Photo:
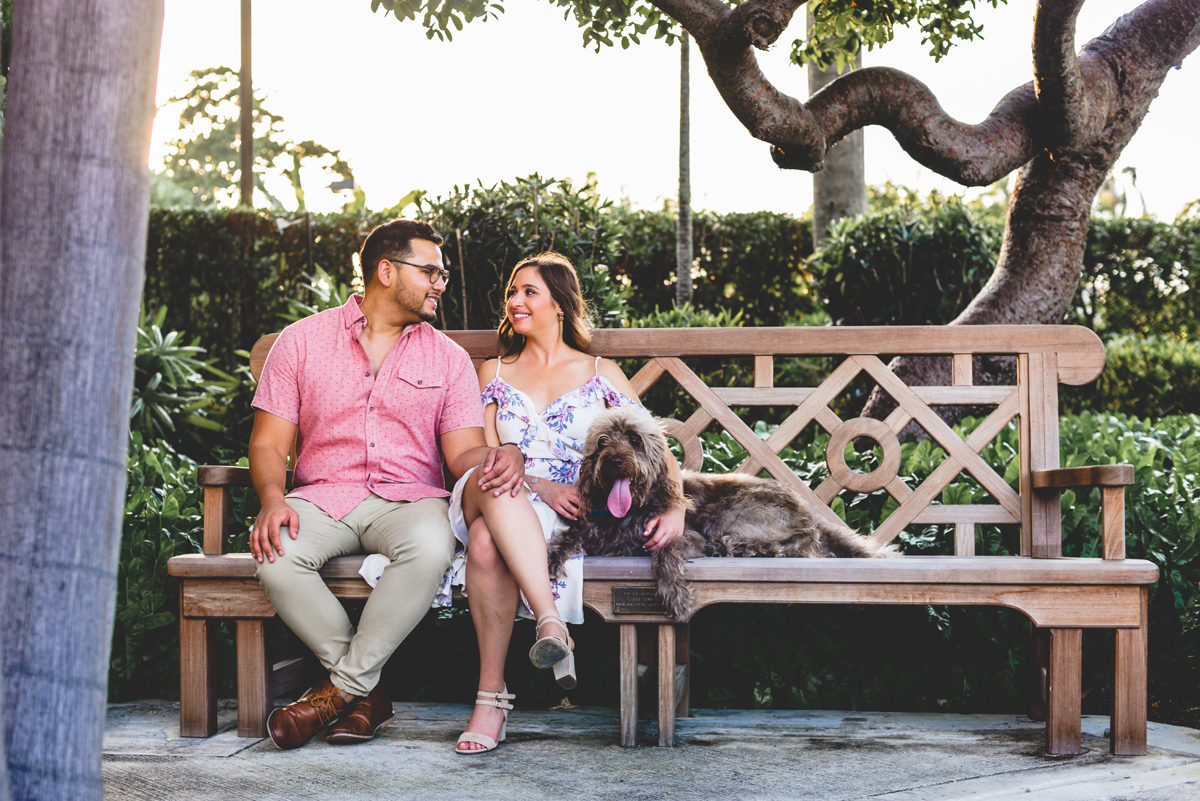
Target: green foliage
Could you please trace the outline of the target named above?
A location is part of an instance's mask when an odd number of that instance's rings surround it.
[[[1119,218],[1111,219],[1093,218],[1084,257],[1083,273],[1072,304],[1071,321],[1088,326],[1102,335],[1133,334],[1145,337],[1158,336],[1181,340],[1200,338],[1200,298],[1195,287],[1200,270],[1200,216],[1182,216],[1174,224],[1145,219]]]
[[[165,158],[165,177],[191,194],[199,204],[221,203],[231,205],[238,202],[237,189],[241,173],[239,142],[239,106],[240,74],[229,66],[191,71],[192,84],[183,94],[171,97],[167,103],[183,103],[179,121],[181,136],[170,143],[175,150]],[[300,179],[301,166],[306,162],[320,166],[330,179],[353,180],[352,170],[339,153],[311,140],[296,142],[283,139],[283,118],[265,109],[260,92],[254,92],[254,144],[255,188],[265,196],[274,211],[284,211],[284,205],[264,184],[263,175],[273,174],[286,180],[291,186],[299,212],[305,210],[305,192]],[[178,194],[160,187],[159,196],[167,201]]]
[[[935,191],[924,205],[907,204],[836,222],[808,264],[827,312],[838,325],[915,325],[949,323],[981,289],[994,270],[1001,237],[995,227],[975,221],[959,197],[943,197]]]
[[[205,351],[195,339],[189,346],[181,344],[182,336],[178,331],[162,332],[162,326],[168,309],[164,306],[159,309],[153,320],[147,323],[144,313],[138,327],[134,358],[135,362],[134,389],[130,411],[130,433],[177,443],[200,440],[201,436],[197,429],[218,433],[224,429],[218,420],[224,410],[220,402],[220,395],[230,390],[238,383],[238,379],[214,368],[197,357]],[[183,426],[189,427],[186,434],[179,429]]]
[[[735,313],[725,309],[715,312],[697,309],[688,303],[681,307],[675,306],[666,311],[660,311],[656,306],[652,313],[641,317],[629,319],[625,327],[632,328],[672,328],[695,327],[712,327],[729,328],[742,326],[743,313],[739,311]]]
[[[594,177],[578,188],[568,180],[546,179],[536,174],[488,187],[456,187],[447,197],[423,198],[418,203],[421,218],[433,225],[446,239],[441,251],[454,280],[438,309],[445,328],[473,328],[495,328],[503,314],[505,285],[514,265],[523,258],[551,249],[567,257],[577,268],[585,297],[592,303],[597,324],[606,327],[620,326],[628,310],[629,283],[610,272],[623,230],[622,221],[611,213],[612,202],[599,197]]]
[[[343,283],[339,283],[319,266],[315,266],[313,275],[306,273],[301,275],[309,282],[306,286],[310,293],[312,304],[306,303],[297,298],[287,298],[288,310],[281,314],[282,324],[286,325],[325,310],[342,306],[348,301],[352,291],[350,287]]]
[[[177,697],[179,683],[177,599],[176,582],[167,575],[167,561],[177,553],[199,552],[203,530],[202,509],[203,491],[196,483],[196,463],[178,454],[163,442],[147,441],[137,431],[130,437],[124,517],[117,581],[117,599],[109,682],[109,699],[114,701],[140,697]]]
[[[1144,339],[1132,335],[1119,337],[1107,343],[1106,367],[1095,382],[1079,387],[1061,387],[1061,407],[1064,412],[1091,410],[1101,410],[1154,419],[1170,415],[1200,413],[1200,343],[1155,337]]]
[[[813,60],[825,68],[836,62],[840,72],[848,59],[865,47],[871,50],[893,39],[893,28],[916,22],[923,35],[922,44],[930,44],[930,54],[940,60],[955,42],[979,38],[983,28],[972,20],[975,0],[820,0],[813,7],[815,24],[807,43],[799,39],[793,44],[792,59],[799,65]],[[599,4],[590,0],[549,0],[582,30],[584,46],[599,48],[619,44],[624,50],[649,35],[672,44],[681,33],[678,23],[655,6],[643,0],[611,0]],[[500,4],[481,0],[371,0],[371,11],[391,12],[400,22],[419,18],[428,38],[452,40],[454,31],[461,31],[464,25],[478,19],[485,21],[495,18],[504,10]],[[739,5],[740,0],[725,0],[729,6]],[[1002,0],[986,0],[994,7]]]
[[[792,325],[803,315],[819,311],[813,278],[804,265],[811,252],[811,219],[771,212],[718,214],[702,211],[693,213],[694,307],[716,313],[725,308],[734,308],[744,315],[745,325]],[[628,279],[635,290],[630,300],[635,315],[647,315],[659,308],[669,308],[674,304],[676,275],[675,228],[676,213],[672,210],[646,211],[617,207],[612,212],[625,227],[621,240],[622,253],[613,269]]]
[[[814,23],[808,34],[807,41],[797,39],[792,46],[792,62],[798,64],[816,63],[823,71],[835,64],[839,74],[862,49],[873,50],[893,40],[895,26],[905,27],[915,22],[922,35],[922,44],[930,45],[929,54],[939,62],[956,42],[982,38],[983,27],[972,19],[976,4],[973,0],[820,0],[811,5]],[[986,0],[995,8],[1002,0]]]

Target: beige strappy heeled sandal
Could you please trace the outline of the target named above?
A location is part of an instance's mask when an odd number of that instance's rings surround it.
[[[558,684],[565,689],[572,689],[577,685],[572,642],[568,634],[565,639],[555,636],[541,637],[540,632],[544,625],[551,623],[558,625],[566,635],[567,626],[557,614],[547,613],[538,618],[536,625],[536,634],[538,638],[531,648],[529,654],[531,663],[538,669],[553,667],[555,678]]]
[[[469,755],[486,753],[496,748],[498,744],[506,739],[507,713],[514,708],[509,701],[515,699],[515,695],[507,693],[506,686],[502,691],[493,693],[482,691],[477,691],[476,705],[493,706],[503,711],[504,718],[498,734],[498,739],[494,739],[483,734],[468,731],[463,733],[458,739],[455,750],[457,754]],[[464,743],[474,743],[485,747],[481,749],[464,749],[460,746]]]

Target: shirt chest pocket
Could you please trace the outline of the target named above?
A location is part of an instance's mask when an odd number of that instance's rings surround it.
[[[408,424],[435,421],[441,410],[445,389],[445,377],[423,370],[410,367],[399,369],[393,379],[393,385],[389,394],[388,411]]]

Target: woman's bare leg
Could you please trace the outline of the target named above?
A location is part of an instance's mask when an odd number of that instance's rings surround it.
[[[546,544],[539,519],[530,502],[523,494],[513,497],[506,492],[497,497],[490,491],[482,490],[476,481],[468,481],[463,497],[463,511],[469,525],[481,516],[485,519],[493,542],[517,585],[523,593],[535,618],[557,613],[550,582]],[[544,635],[565,638],[566,632],[552,622],[543,628]]]
[[[518,586],[494,542],[483,517],[478,517],[469,528],[466,568],[466,589],[470,612],[477,635],[480,658],[480,677],[478,689],[485,692],[499,692],[505,687],[504,668],[519,599]],[[482,734],[496,739],[503,721],[503,711],[492,706],[476,706],[465,730]],[[468,742],[458,746],[463,750],[481,750],[484,746]]]

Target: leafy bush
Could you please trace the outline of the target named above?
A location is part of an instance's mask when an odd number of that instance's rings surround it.
[[[126,700],[132,697],[177,697],[179,682],[177,583],[167,575],[167,562],[174,554],[199,552],[203,529],[203,490],[196,484],[196,463],[161,442],[147,441],[136,431],[130,437],[126,495],[117,583],[117,601],[109,682],[109,700]]]
[[[808,263],[825,309],[837,325],[924,325],[948,323],[961,312],[992,275],[1000,245],[1000,232],[993,225],[975,222],[960,198],[931,194],[927,205],[903,205],[836,222]]]
[[[692,306],[715,314],[728,307],[742,313],[746,325],[760,326],[792,324],[799,316],[819,311],[812,278],[804,264],[811,251],[811,219],[770,212],[718,214],[701,210],[693,213],[694,291]],[[613,268],[636,288],[630,300],[635,315],[644,316],[659,308],[670,308],[675,303],[676,239],[674,210],[644,211],[617,206],[612,212],[625,226],[621,239],[622,253]]]
[[[177,330],[164,333],[161,328],[168,310],[163,306],[148,324],[144,316],[138,326],[134,357],[135,365],[134,388],[130,412],[130,431],[146,438],[170,442],[178,449],[206,451],[207,447],[201,431],[221,433],[224,429],[220,421],[225,409],[221,397],[233,390],[239,379],[214,368],[199,358],[204,351],[196,339],[189,345],[182,345],[182,336]],[[205,378],[205,373],[214,378]]]
[[[1092,218],[1081,279],[1073,301],[1070,320],[1089,327],[1104,335],[1133,335],[1181,340],[1195,339],[1200,333],[1200,300],[1195,287],[1200,270],[1200,216],[1183,216],[1174,223],[1120,217],[1113,219]]]
[[[1116,338],[1107,343],[1106,367],[1095,382],[1079,387],[1063,387],[1061,408],[1065,412],[1092,410],[1116,412],[1139,417],[1155,418],[1200,412],[1200,343],[1155,337],[1146,339],[1131,335]]]
[[[504,307],[504,288],[511,270],[519,260],[546,250],[555,250],[570,259],[577,268],[585,296],[592,302],[598,325],[619,327],[627,311],[628,285],[610,273],[623,225],[611,212],[612,202],[599,197],[594,178],[577,188],[568,180],[544,179],[536,174],[510,182],[501,182],[492,187],[457,187],[446,197],[419,200],[420,215],[446,238],[441,251],[453,280],[439,307],[443,328],[493,328],[499,323]]]

